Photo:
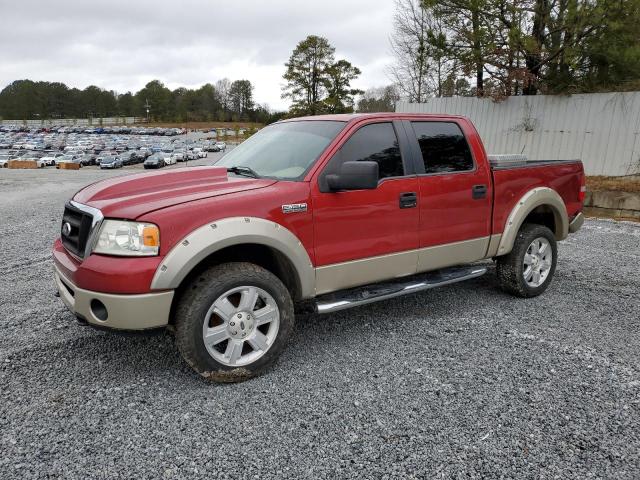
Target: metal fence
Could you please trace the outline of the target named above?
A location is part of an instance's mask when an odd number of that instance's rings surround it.
[[[30,127],[65,126],[92,126],[94,127],[120,125],[128,125],[136,123],[140,123],[145,120],[141,117],[107,117],[103,118],[92,118],[70,119],[58,119],[24,120],[2,120],[2,125],[24,125]]]
[[[467,116],[473,121],[483,139],[487,152],[495,154],[524,153],[531,159],[582,159],[587,174],[615,176],[640,174],[640,92],[582,94],[567,96],[529,96],[511,97],[501,102],[485,99],[456,97],[431,99],[426,103],[418,104],[399,102],[396,106],[396,112],[458,114]]]

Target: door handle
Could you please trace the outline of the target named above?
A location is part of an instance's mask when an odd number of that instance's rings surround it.
[[[406,192],[400,194],[399,205],[400,209],[409,208],[413,208],[417,206],[417,196],[416,192]]]
[[[486,198],[487,192],[487,186],[485,185],[474,185],[472,188],[472,198],[475,199],[481,199]]]

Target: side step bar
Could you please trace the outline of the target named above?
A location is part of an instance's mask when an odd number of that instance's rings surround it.
[[[456,267],[448,268],[391,281],[363,286],[319,296],[316,300],[316,312],[322,314],[334,312],[375,302],[451,284],[481,276],[487,272],[487,267],[472,266],[470,267]]]

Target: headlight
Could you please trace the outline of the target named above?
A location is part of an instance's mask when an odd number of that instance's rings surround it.
[[[96,245],[93,251],[97,253],[122,256],[153,256],[158,255],[159,249],[159,230],[157,226],[153,224],[127,221],[113,220],[105,220],[102,224]]]

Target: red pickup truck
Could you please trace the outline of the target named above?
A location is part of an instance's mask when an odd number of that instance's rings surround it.
[[[110,329],[135,330],[170,327],[184,359],[202,376],[218,381],[237,381],[256,375],[272,364],[284,348],[293,330],[295,305],[326,313],[478,277],[487,271],[485,259],[496,260],[498,281],[504,290],[521,298],[539,295],[550,285],[557,262],[557,242],[581,228],[585,180],[581,161],[528,161],[518,156],[487,157],[477,131],[466,117],[448,115],[360,114],[299,118],[271,124],[225,155],[216,165],[185,168],[106,179],[83,188],[65,205],[60,238],[54,244],[55,280],[62,300],[81,322]]]

